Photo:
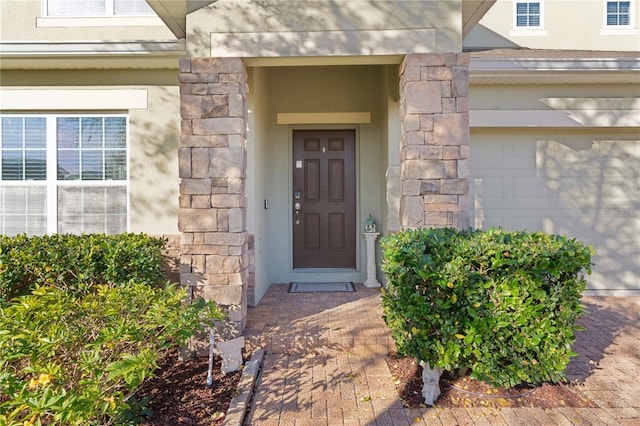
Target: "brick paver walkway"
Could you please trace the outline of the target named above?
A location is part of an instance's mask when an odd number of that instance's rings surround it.
[[[574,350],[582,355],[573,360],[567,371],[569,378],[580,383],[580,391],[600,407],[588,409],[563,407],[554,409],[524,408],[501,409],[479,408],[442,409],[437,407],[411,410],[402,407],[386,362],[386,355],[395,347],[382,318],[379,290],[356,285],[357,291],[352,293],[330,293],[288,294],[288,285],[274,283],[257,307],[249,310],[246,337],[248,350],[260,347],[266,350],[262,373],[246,423],[250,425],[458,425],[592,425],[609,424],[640,425],[640,297],[586,297],[584,301],[589,313],[579,321],[587,330],[579,333]]]

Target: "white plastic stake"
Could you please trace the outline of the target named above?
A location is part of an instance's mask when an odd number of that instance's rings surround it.
[[[207,387],[211,387],[213,383],[213,358],[214,354],[215,336],[214,328],[213,325],[210,329],[209,346],[209,360],[207,378]]]

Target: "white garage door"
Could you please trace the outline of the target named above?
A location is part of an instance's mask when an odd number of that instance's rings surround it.
[[[597,253],[592,260],[595,264],[592,275],[588,279],[588,289],[605,294],[620,294],[640,291],[640,136],[636,130],[606,134],[583,131],[541,131],[534,133],[528,130],[516,131],[471,130],[471,224],[484,230],[493,226],[511,230],[541,231],[553,234],[565,234],[594,246]]]

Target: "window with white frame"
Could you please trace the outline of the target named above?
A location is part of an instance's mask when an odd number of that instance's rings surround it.
[[[1,119],[0,134],[1,143],[0,148],[0,233],[6,235],[25,233],[32,235],[41,235],[47,233],[104,233],[111,234],[127,232],[128,192],[127,153],[127,116],[120,115],[3,115]]]
[[[516,30],[543,29],[543,1],[531,2],[515,1],[515,9],[514,26]]]
[[[155,13],[145,0],[43,0],[43,15],[50,17],[93,17],[116,16],[153,16]]]
[[[630,27],[632,18],[631,9],[631,1],[606,1],[605,22],[605,27],[617,28],[626,27]]]

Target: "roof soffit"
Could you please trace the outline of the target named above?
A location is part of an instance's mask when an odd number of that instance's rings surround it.
[[[472,52],[469,70],[470,84],[559,84],[640,83],[640,52],[636,52],[556,51],[515,51],[513,52],[502,52],[493,57],[481,52],[477,53]]]
[[[493,5],[497,0],[462,0],[462,38],[466,37]]]
[[[186,37],[186,15],[192,12],[217,1],[218,0],[145,0],[149,5],[163,21],[176,37],[181,39]]]

